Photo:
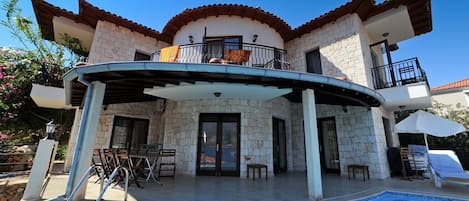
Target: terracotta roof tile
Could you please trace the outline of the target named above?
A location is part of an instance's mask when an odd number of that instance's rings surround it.
[[[180,28],[189,23],[196,20],[213,16],[226,15],[230,15],[250,18],[266,24],[274,29],[284,38],[291,32],[291,27],[283,20],[277,16],[269,12],[265,11],[258,7],[254,7],[238,4],[212,4],[210,5],[204,5],[196,8],[186,9],[182,12],[173,17],[168,21],[161,34],[163,38],[167,41],[172,41],[173,37]]]
[[[469,78],[467,78],[465,79],[453,82],[436,87],[431,89],[432,92],[440,91],[450,89],[461,88],[465,87],[469,87]]]
[[[373,0],[353,0],[338,7],[294,29],[293,29],[282,19],[275,15],[260,8],[237,4],[218,4],[206,5],[190,9],[186,9],[169,20],[161,33],[153,29],[127,19],[94,6],[84,0],[79,0],[79,13],[75,14],[50,4],[42,0],[30,0],[32,1],[37,20],[44,38],[50,40],[54,40],[52,20],[53,16],[62,16],[74,20],[75,22],[82,23],[95,27],[98,20],[105,20],[166,42],[171,43],[176,32],[183,26],[193,21],[211,16],[228,15],[232,15],[250,18],[266,24],[274,29],[287,41],[292,40],[334,21],[343,16],[353,13],[357,13],[360,18],[364,20],[402,5],[407,6],[413,27],[416,35],[426,33],[432,30],[431,9],[431,4],[430,0],[388,0],[378,4]]]

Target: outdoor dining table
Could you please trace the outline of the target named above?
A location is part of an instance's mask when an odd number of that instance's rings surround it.
[[[156,175],[155,177],[154,171],[156,167],[158,159],[159,158],[155,155],[154,157],[146,155],[142,155],[132,154],[134,155],[129,155],[130,159],[136,161],[136,162],[134,167],[139,167],[143,166],[144,171],[148,171],[148,174],[145,180],[145,182],[147,182],[151,179],[150,178],[154,180],[155,182],[159,183],[159,179]]]

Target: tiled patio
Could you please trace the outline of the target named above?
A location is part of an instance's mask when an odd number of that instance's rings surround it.
[[[278,200],[287,201],[300,201],[307,200],[306,180],[305,173],[289,173],[283,175],[272,177],[267,180],[263,179],[249,180],[243,178],[229,177],[202,177],[178,176],[175,178],[162,178],[163,187],[153,182],[147,183],[142,183],[144,189],[139,189],[133,183],[129,189],[129,200],[140,200],[191,201],[202,201],[217,200],[229,201],[233,200],[256,201],[274,201]],[[355,180],[349,180],[345,177],[341,177],[333,175],[324,175],[323,186],[325,200],[348,200],[366,196],[386,190],[421,193],[435,195],[439,195],[469,200],[469,186],[455,185],[447,184],[441,189],[435,188],[429,179],[423,180],[414,180],[410,181],[394,178],[383,180],[376,180],[364,181],[359,179]],[[49,198],[64,192],[67,176],[65,175],[56,175],[51,180],[44,194],[44,198]],[[105,200],[123,200],[124,193],[118,185],[112,189],[107,191],[104,197]],[[91,179],[88,185],[86,200],[92,200],[96,199],[99,189],[99,185],[92,183],[96,179]]]

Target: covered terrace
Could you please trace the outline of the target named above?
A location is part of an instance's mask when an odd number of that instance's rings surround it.
[[[347,81],[320,75],[272,69],[245,67],[235,65],[149,62],[122,62],[91,65],[77,67],[69,71],[64,77],[67,104],[84,107],[75,150],[66,192],[69,192],[75,186],[90,164],[102,104],[124,103],[155,100],[159,98],[170,98],[174,96],[160,97],[154,95],[166,94],[157,90],[178,88],[173,86],[183,86],[192,85],[198,88],[199,93],[190,94],[191,98],[203,98],[207,96],[213,96],[213,92],[205,90],[206,85],[223,83],[228,86],[236,85],[235,90],[231,87],[222,88],[220,92],[232,98],[240,96],[249,99],[259,99],[260,93],[246,93],[254,88],[269,95],[261,97],[265,100],[283,95],[292,102],[302,102],[304,123],[307,173],[306,186],[309,197],[313,199],[319,199],[323,197],[322,181],[319,155],[318,134],[315,105],[318,103],[336,105],[347,105],[362,106],[368,108],[377,107],[384,103],[384,99],[380,94],[369,88]],[[78,196],[84,196],[83,190]],[[205,83],[201,86],[199,82]]]

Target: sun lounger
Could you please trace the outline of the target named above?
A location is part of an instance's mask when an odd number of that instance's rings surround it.
[[[429,154],[431,169],[434,176],[435,187],[441,188],[443,182],[448,182],[469,185],[469,172],[464,170],[456,154],[451,150],[429,150]]]
[[[413,152],[411,153],[413,154],[409,155],[409,158],[412,158],[413,162],[414,163],[410,164],[411,169],[418,172],[427,172],[428,168],[428,162],[427,149],[425,145],[417,145],[410,144],[408,145],[409,151]]]

